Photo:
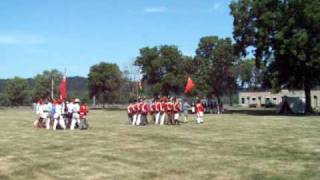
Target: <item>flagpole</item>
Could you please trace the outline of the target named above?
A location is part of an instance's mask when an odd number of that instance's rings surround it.
[[[53,89],[54,89],[54,85],[53,76],[51,79],[51,97],[52,101],[54,98],[54,94]]]

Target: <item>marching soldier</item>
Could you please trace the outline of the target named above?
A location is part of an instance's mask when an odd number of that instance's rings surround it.
[[[173,97],[171,97],[167,103],[167,121],[168,119],[167,123],[168,125],[172,125],[173,123],[173,104],[172,100],[173,102]]]
[[[155,104],[155,111],[156,115],[155,116],[155,124],[159,124],[160,123],[161,115],[161,103],[159,98],[157,98]]]
[[[80,124],[80,117],[79,113],[80,109],[80,104],[79,106],[80,101],[79,99],[75,99],[74,102],[72,110],[72,119],[71,123],[70,130],[74,130],[76,123]]]
[[[174,124],[176,125],[180,125],[180,123],[179,118],[181,109],[181,105],[178,99],[174,98],[174,99],[173,103],[174,102],[173,108],[174,116]]]
[[[197,123],[199,124],[204,122],[203,119],[204,113],[204,109],[203,105],[200,100],[199,98],[197,101],[196,107],[197,119]]]
[[[156,99],[153,99],[151,104],[150,107],[149,113],[150,113],[151,118],[155,124],[156,120],[156,112],[157,114],[156,109]]]
[[[44,123],[46,119],[43,109],[43,106],[44,104],[42,99],[41,99],[37,102],[36,107],[36,112],[37,118],[34,122],[34,127],[41,128],[43,128],[44,127]]]
[[[144,99],[140,98],[138,104],[138,113],[136,125],[139,125],[137,126],[141,125],[143,120],[142,119],[142,112],[143,100]]]
[[[50,129],[50,115],[51,111],[49,111],[48,100],[47,101],[46,99],[45,104],[42,105],[43,116],[44,122],[45,120],[45,125],[46,129]]]
[[[88,127],[87,119],[87,115],[89,111],[89,108],[87,104],[83,103],[82,103],[80,107],[80,122],[79,129],[82,130],[87,129]]]
[[[135,104],[134,102],[133,109],[134,107],[134,112],[132,124],[133,126],[136,125],[137,125],[139,114],[139,110],[140,112],[139,107],[139,103],[138,100]]]
[[[58,100],[58,101],[54,103],[55,112],[54,116],[53,131],[54,129],[55,131],[58,124],[62,127],[60,128],[66,129],[65,123],[64,119],[62,115],[64,110],[63,111],[62,100]]]
[[[134,115],[135,113],[134,104],[132,102],[131,100],[127,108],[128,120],[129,124],[132,124]]]
[[[144,125],[148,124],[147,116],[148,114],[149,109],[148,105],[143,98],[142,102],[141,111],[141,125]]]
[[[163,125],[166,118],[167,108],[167,99],[165,96],[161,99],[160,112],[160,118],[161,116],[160,121],[160,125]]]

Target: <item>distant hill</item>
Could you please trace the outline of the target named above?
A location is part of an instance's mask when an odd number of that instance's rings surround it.
[[[76,76],[72,77],[67,77],[67,86],[68,92],[87,92],[88,90],[88,79],[84,77]],[[0,93],[3,93],[5,90],[5,85],[7,81],[7,79],[0,79]],[[29,85],[32,87],[34,84],[34,80],[32,78],[28,78],[27,80]]]

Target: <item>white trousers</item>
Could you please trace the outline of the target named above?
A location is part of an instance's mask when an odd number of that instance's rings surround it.
[[[66,129],[65,122],[61,114],[59,117],[58,115],[58,117],[54,119],[53,130],[56,130],[56,128],[58,124],[64,129]]]
[[[203,119],[203,113],[201,112],[199,113],[197,113],[197,123],[199,124],[204,122]]]
[[[75,125],[77,122],[80,126],[80,115],[77,113],[73,113],[72,119],[71,123],[70,130],[74,130],[75,126]]]
[[[47,130],[48,129],[49,131],[50,127],[50,124],[51,120],[48,114],[46,114],[46,118],[44,119],[45,121],[45,125]]]
[[[160,124],[160,125],[164,125],[164,122],[166,117],[166,113],[164,113],[161,115]]]
[[[157,112],[155,118],[155,124],[159,124],[160,120],[160,112]]]
[[[138,125],[139,126],[141,122],[141,114],[138,114],[137,119],[136,125]]]
[[[132,124],[133,126],[136,125],[137,119],[137,114],[134,114],[133,117]]]

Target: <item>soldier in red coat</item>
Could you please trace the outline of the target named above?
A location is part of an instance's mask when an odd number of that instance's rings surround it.
[[[134,103],[133,106],[133,118],[132,125],[137,125],[138,118],[139,112],[139,102],[138,101]]]
[[[174,124],[179,125],[180,123],[179,118],[181,110],[181,104],[179,100],[175,98],[174,99],[173,104],[174,120]]]
[[[172,125],[173,123],[173,104],[172,100],[173,102],[173,97],[171,98],[170,99],[167,103],[167,119],[168,119],[167,123],[168,125]]]
[[[149,111],[149,106],[147,102],[146,103],[145,99],[142,99],[141,114],[141,121],[140,125],[144,125],[148,124],[147,116]]]
[[[80,112],[79,110],[80,119],[80,123],[79,128],[80,130],[87,129],[88,127],[87,119],[87,115],[89,111],[89,108],[87,104],[83,103],[80,106]]]
[[[197,123],[199,124],[204,122],[203,119],[204,113],[204,109],[203,105],[200,100],[199,98],[197,101],[196,107],[197,119]]]
[[[156,112],[155,120],[155,124],[159,124],[160,123],[161,115],[161,103],[159,98],[157,98],[155,104],[155,114]]]
[[[150,105],[149,113],[151,117],[151,118],[155,124],[156,120],[156,99],[153,99],[151,104]]]
[[[139,98],[139,101],[137,105],[138,107],[138,112],[137,110],[138,113],[136,125],[139,125],[137,126],[141,125],[142,121],[142,112],[143,114],[142,109],[143,103],[144,103],[142,98]]]
[[[133,115],[134,117],[135,111],[133,101],[130,101],[128,107],[127,108],[128,120],[129,124],[132,124],[133,120]]]
[[[167,99],[164,95],[164,97],[162,97],[160,107],[160,125],[163,125],[167,115],[166,112],[167,114]]]

